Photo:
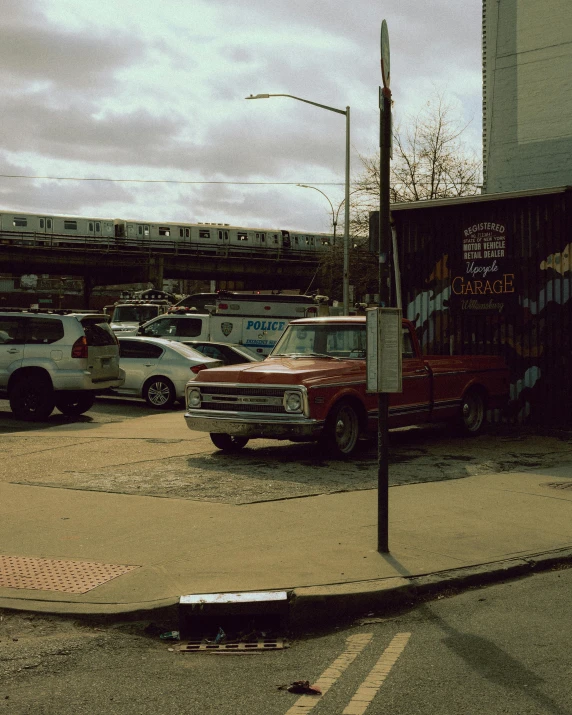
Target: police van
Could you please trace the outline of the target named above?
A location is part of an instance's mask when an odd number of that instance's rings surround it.
[[[136,334],[142,336],[160,337],[180,341],[197,340],[223,342],[231,344],[241,344],[262,355],[268,355],[291,320],[306,317],[315,317],[321,314],[328,301],[325,296],[244,294],[219,292],[214,298],[208,313],[202,314],[192,307],[171,308],[170,312],[150,320],[141,326]]]

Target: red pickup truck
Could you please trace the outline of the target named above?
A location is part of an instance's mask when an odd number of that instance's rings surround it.
[[[286,439],[293,441],[319,441],[331,456],[348,457],[354,453],[360,437],[377,429],[377,394],[366,393],[366,318],[360,316],[303,319],[292,321],[269,356],[264,361],[203,370],[186,388],[186,421],[189,429],[209,432],[215,447],[227,451],[238,451],[252,438]],[[509,372],[502,358],[493,356],[422,356],[412,323],[404,319],[402,350],[402,392],[389,395],[389,427],[397,427],[447,421],[456,424],[468,435],[481,432],[487,410],[504,406],[509,395]]]

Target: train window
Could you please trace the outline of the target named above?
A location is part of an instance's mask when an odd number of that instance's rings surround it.
[[[210,230],[201,229],[200,231],[199,229],[199,238],[204,238],[209,239],[210,237]]]
[[[44,227],[44,220],[45,219],[41,218],[39,220],[39,226],[42,230]]]
[[[143,232],[143,228],[140,224],[138,227],[138,234],[141,236]]]
[[[279,242],[279,238],[277,234],[274,234],[274,244],[278,244]]]
[[[170,235],[170,227],[160,226],[159,227],[158,232],[160,237],[161,236],[165,236],[169,237]]]
[[[298,244],[299,243],[299,239],[297,235],[294,239],[295,244]]]
[[[183,228],[179,228],[179,236],[182,238],[184,234]]]
[[[93,232],[94,228],[94,226],[93,222],[89,222],[89,226],[88,230],[91,232]]]
[[[65,220],[64,221],[64,229],[67,230],[77,230],[77,221]]]
[[[95,228],[96,232],[100,232],[101,228],[100,222],[96,222],[95,224]]]
[[[190,238],[190,228],[186,228],[185,231],[185,238]]]
[[[49,219],[49,217],[46,221],[46,225],[47,229],[52,229],[52,219]]]
[[[239,232],[238,231],[237,236],[238,241],[248,241],[248,236],[246,232]]]
[[[13,224],[16,227],[26,227],[27,225],[27,218],[23,217],[14,217]]]

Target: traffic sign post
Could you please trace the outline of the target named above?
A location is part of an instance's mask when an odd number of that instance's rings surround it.
[[[391,115],[390,64],[390,50],[387,24],[384,19],[381,26],[381,70],[383,86],[379,88],[380,126],[380,200],[379,223],[379,306],[390,306],[390,244],[391,240],[390,217],[390,166],[392,121]],[[388,500],[389,496],[388,487],[389,436],[388,427],[389,399],[388,392],[380,391],[378,395],[378,552],[389,553],[388,536]]]

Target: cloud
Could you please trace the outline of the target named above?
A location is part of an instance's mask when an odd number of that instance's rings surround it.
[[[0,98],[3,108],[3,130],[0,142],[0,173],[20,173],[60,176],[102,176],[149,179],[321,182],[344,182],[345,117],[285,97],[245,102],[247,94],[262,92],[290,94],[340,109],[351,106],[351,154],[354,171],[358,168],[357,154],[376,151],[378,139],[379,36],[382,10],[367,0],[344,2],[293,0],[251,0],[248,4],[227,0],[114,1],[78,0],[5,0],[0,35]],[[316,193],[288,187],[99,184],[19,183],[6,192],[7,180],[0,179],[0,202],[49,208],[50,200],[53,212],[101,212],[120,216],[188,220],[216,215],[216,219],[270,226],[276,223],[301,229],[328,230],[328,203]],[[479,111],[481,0],[460,3],[456,0],[406,0],[385,9],[391,41],[392,85],[396,115],[414,113],[427,100],[436,82],[457,98],[466,117]],[[327,187],[334,200],[344,187]],[[478,126],[470,129],[473,142],[479,142]]]

